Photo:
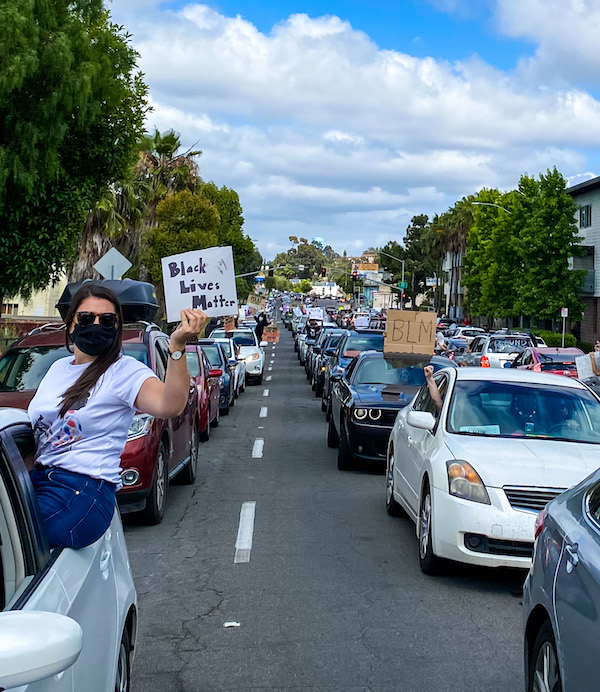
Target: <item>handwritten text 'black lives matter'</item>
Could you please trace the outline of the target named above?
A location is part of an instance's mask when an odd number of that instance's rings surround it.
[[[235,305],[235,301],[228,300],[221,294],[215,293],[220,290],[220,286],[218,282],[201,282],[197,280],[188,280],[182,279],[179,283],[180,294],[192,294],[192,308],[198,308],[205,311],[207,308],[228,307]],[[206,265],[200,256],[197,264],[186,266],[184,262],[172,262],[167,265],[170,273],[170,278],[174,278],[180,275],[184,276],[187,274],[201,274],[206,273]],[[214,291],[214,295],[209,295]]]

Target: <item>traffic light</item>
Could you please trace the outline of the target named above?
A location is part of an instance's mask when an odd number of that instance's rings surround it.
[[[353,270],[352,273],[352,279],[355,280],[356,280],[358,276],[358,272],[357,270]]]
[[[321,272],[322,277],[325,278],[326,274],[326,270],[327,271],[325,267],[322,267]]]
[[[269,277],[273,277],[274,275],[274,269],[272,265],[269,265],[268,270],[268,275]]]
[[[402,298],[405,299],[406,297],[406,293],[403,292],[402,294]]]

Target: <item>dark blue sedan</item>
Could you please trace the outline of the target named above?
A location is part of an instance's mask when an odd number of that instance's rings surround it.
[[[235,378],[223,345],[213,339],[201,339],[196,343],[201,346],[202,350],[207,357],[212,369],[209,373],[210,376],[219,377],[220,394],[219,399],[219,408],[221,415],[228,415],[230,408],[234,406],[235,400]]]
[[[332,374],[331,404],[327,436],[328,447],[338,447],[338,470],[349,470],[355,460],[384,463],[390,433],[399,410],[407,405],[425,382],[423,368],[432,361],[430,356],[386,355],[377,351],[367,351],[356,356],[340,375]]]

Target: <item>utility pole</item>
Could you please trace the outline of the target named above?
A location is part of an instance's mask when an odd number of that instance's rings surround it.
[[[404,281],[405,261],[401,260],[402,265],[401,282],[402,283],[401,292],[400,297],[401,295],[401,300],[400,309],[403,310],[404,296]]]

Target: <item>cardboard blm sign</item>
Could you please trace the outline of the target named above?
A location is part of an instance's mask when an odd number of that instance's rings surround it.
[[[434,351],[437,319],[435,313],[394,310],[388,310],[386,328],[384,336],[384,353],[389,354],[397,353],[431,355]]]

